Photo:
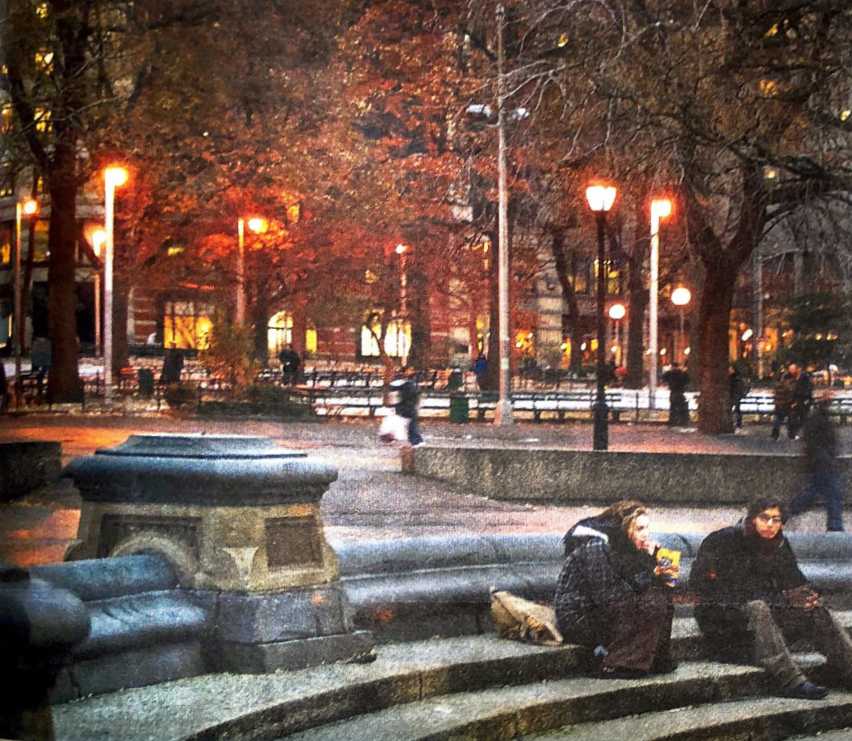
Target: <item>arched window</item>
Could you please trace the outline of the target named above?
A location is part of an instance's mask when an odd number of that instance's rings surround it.
[[[270,318],[267,329],[267,336],[268,354],[270,358],[276,358],[283,349],[293,341],[293,316],[291,312],[284,310],[277,313]]]

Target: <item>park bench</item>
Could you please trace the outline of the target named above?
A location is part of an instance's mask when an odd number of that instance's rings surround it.
[[[567,412],[591,412],[596,396],[596,389],[591,388],[584,390],[555,392],[515,391],[511,394],[513,410],[520,412],[529,412],[535,422],[541,422],[544,415],[555,416],[559,422],[564,422]],[[499,396],[496,392],[482,392],[469,397],[471,409],[476,411],[477,421],[483,421],[487,412],[494,412]],[[613,421],[620,421],[622,397],[621,391],[606,391],[606,399]]]

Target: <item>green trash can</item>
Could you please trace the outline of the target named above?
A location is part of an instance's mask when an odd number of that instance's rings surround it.
[[[449,414],[451,422],[460,423],[467,423],[469,420],[469,402],[467,396],[461,393],[454,393],[450,395],[450,405]]]
[[[154,375],[152,370],[148,368],[140,368],[138,371],[138,387],[140,396],[144,398],[150,398],[154,393]]]

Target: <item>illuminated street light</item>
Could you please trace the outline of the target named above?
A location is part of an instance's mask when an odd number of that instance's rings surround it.
[[[39,209],[39,205],[34,199],[16,202],[15,260],[14,265],[14,313],[13,340],[15,356],[15,379],[14,384],[16,408],[20,406],[22,389],[21,384],[21,358],[24,328],[22,298],[21,275],[22,229],[22,219],[26,214],[31,224]]]
[[[606,341],[605,306],[605,231],[606,215],[613,205],[616,195],[616,188],[612,186],[594,185],[586,188],[586,197],[590,208],[595,215],[597,227],[597,244],[598,258],[597,281],[597,361],[596,376],[597,388],[596,399],[593,409],[594,413],[593,424],[593,450],[608,450],[608,408],[606,403],[605,388],[606,359],[605,346]]]
[[[114,241],[114,211],[115,189],[124,185],[128,179],[128,171],[122,166],[110,166],[104,169],[105,197],[105,223],[104,227],[106,236],[104,246],[105,250],[104,259],[104,323],[103,342],[105,397],[106,401],[110,399],[112,392],[113,358],[113,329],[112,325],[113,297],[113,263]]]
[[[245,322],[246,298],[245,275],[245,229],[247,225],[249,230],[256,234],[264,233],[268,228],[268,221],[262,217],[254,216],[247,219],[239,216],[238,221],[237,287],[235,322],[238,326],[243,326]]]
[[[660,219],[669,217],[672,212],[672,202],[668,199],[654,199],[651,203],[650,236],[651,245],[650,256],[649,316],[649,337],[650,351],[649,358],[650,362],[649,375],[649,408],[654,410],[657,381],[658,353],[658,302],[659,244]]]
[[[626,314],[626,309],[623,303],[616,303],[611,305],[608,311],[609,317],[614,321],[615,347],[612,348],[612,352],[616,354],[616,361],[619,366],[622,364],[621,341],[621,322]]]
[[[672,303],[679,308],[680,327],[678,345],[675,349],[674,355],[676,359],[678,355],[678,348],[685,348],[684,322],[684,313],[685,307],[691,302],[691,291],[687,288],[682,286],[673,290],[671,297]],[[681,351],[686,355],[685,350]]]

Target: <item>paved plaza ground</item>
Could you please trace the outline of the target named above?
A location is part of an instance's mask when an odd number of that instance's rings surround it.
[[[55,440],[62,443],[63,463],[121,442],[134,433],[187,433],[268,435],[287,447],[303,450],[337,467],[340,475],[323,499],[322,510],[329,541],[471,532],[564,532],[575,520],[599,510],[599,506],[530,504],[494,500],[462,491],[443,482],[401,474],[399,448],[382,445],[376,439],[377,421],[343,420],[308,423],[284,423],[254,419],[220,421],[170,416],[102,416],[33,414],[0,418],[0,440]],[[17,502],[0,505],[0,559],[27,565],[61,560],[66,545],[75,536],[79,515],[79,496],[67,480]],[[610,450],[734,454],[744,452],[791,456],[800,456],[801,442],[787,440],[771,441],[768,425],[747,425],[743,435],[705,436],[692,429],[671,429],[662,424],[610,424]],[[543,447],[591,449],[590,423],[545,424],[519,423],[503,429],[488,423],[454,424],[444,421],[424,420],[426,445],[503,445],[509,447]],[[654,512],[654,525],[659,531],[710,531],[739,519],[742,509],[697,503],[687,507],[658,507]],[[791,521],[789,530],[804,532],[823,532],[825,514],[819,508]],[[843,453],[852,451],[852,427],[840,427]]]

